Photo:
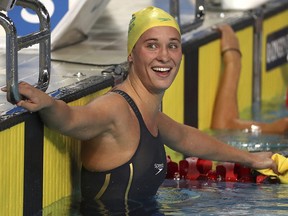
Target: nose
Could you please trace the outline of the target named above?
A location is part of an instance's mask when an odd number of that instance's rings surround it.
[[[157,58],[159,61],[164,62],[168,62],[170,60],[170,56],[169,51],[166,47],[162,47],[159,51]]]

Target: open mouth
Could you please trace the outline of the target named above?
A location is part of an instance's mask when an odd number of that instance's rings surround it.
[[[169,73],[170,72],[172,68],[168,67],[153,67],[152,70],[158,73]]]

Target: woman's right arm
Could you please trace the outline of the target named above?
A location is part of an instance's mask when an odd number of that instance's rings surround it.
[[[106,97],[99,97],[100,99],[95,100],[84,106],[69,106],[63,101],[54,99],[47,94],[25,82],[21,82],[19,85],[19,92],[24,98],[16,104],[16,105],[24,108],[31,112],[38,112],[42,120],[46,126],[59,132],[65,135],[84,140],[90,139],[105,131],[109,130],[115,119],[114,112],[109,110],[116,106],[109,105],[110,102],[115,100],[106,99]]]

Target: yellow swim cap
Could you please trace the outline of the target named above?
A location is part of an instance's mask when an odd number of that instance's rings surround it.
[[[151,6],[137,12],[133,14],[131,19],[130,22],[128,32],[128,55],[130,54],[134,46],[142,34],[149,29],[153,27],[162,26],[168,26],[173,27],[181,34],[179,26],[176,20],[169,14],[163,10],[159,8]]]

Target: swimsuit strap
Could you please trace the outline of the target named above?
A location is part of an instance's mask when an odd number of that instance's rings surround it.
[[[133,110],[138,119],[142,121],[143,123],[144,121],[140,112],[137,106],[131,97],[125,92],[121,90],[113,90],[111,91],[119,94],[125,98],[125,99]]]

